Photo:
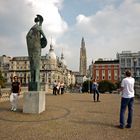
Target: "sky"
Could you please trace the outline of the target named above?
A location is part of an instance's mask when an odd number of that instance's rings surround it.
[[[28,56],[26,41],[26,35],[30,29],[34,24],[34,19],[38,13],[44,17],[42,28],[47,38],[48,42],[47,47],[42,50],[42,55],[46,55],[49,51],[50,43],[54,46],[54,50],[57,56],[60,57],[63,50],[64,57],[66,61],[68,69],[75,71],[79,71],[80,54],[80,50],[82,37],[84,37],[86,50],[87,54],[87,67],[91,64],[92,60],[94,61],[100,58],[111,59],[115,59],[117,53],[121,53],[123,51],[127,51],[136,52],[140,51],[140,0],[0,0],[0,56],[5,55],[13,57],[16,56]]]

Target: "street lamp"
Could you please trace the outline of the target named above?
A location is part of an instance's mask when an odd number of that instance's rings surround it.
[[[136,83],[136,66],[137,60],[134,56],[133,60],[134,68],[134,77]],[[135,93],[136,95],[136,86],[134,86]],[[136,85],[136,84],[135,83],[135,85]]]
[[[86,78],[88,79],[88,93],[90,93],[90,77]]]
[[[134,77],[136,81],[136,66],[137,60],[134,56],[133,60],[134,68]]]

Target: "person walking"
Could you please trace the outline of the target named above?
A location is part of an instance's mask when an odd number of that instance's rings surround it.
[[[96,81],[96,79],[94,79],[92,84],[92,88],[94,103],[96,100],[96,93],[97,95],[97,102],[100,102],[99,97],[98,84]]]
[[[12,107],[11,106],[11,111],[16,111],[17,109],[18,96],[19,96],[21,90],[20,83],[19,81],[18,83],[18,77],[16,76],[14,76],[14,81],[12,83],[11,92],[12,92],[10,96],[11,105]]]
[[[123,129],[124,127],[129,128],[131,128],[132,124],[133,113],[134,97],[134,87],[135,79],[131,77],[131,73],[128,69],[125,73],[126,78],[123,79],[121,83],[121,87],[120,91],[122,91],[122,95],[120,96],[122,96],[121,100],[120,113],[120,123],[119,128]],[[125,127],[125,115],[126,107],[128,107],[128,113],[127,124]]]
[[[56,79],[53,84],[53,94],[56,95],[58,94],[56,94],[57,90],[57,84]]]

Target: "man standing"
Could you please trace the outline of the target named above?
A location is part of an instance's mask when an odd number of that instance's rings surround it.
[[[133,111],[134,97],[134,87],[135,79],[131,77],[131,72],[128,70],[125,72],[126,78],[123,79],[121,85],[122,96],[121,100],[120,115],[120,123],[119,128],[123,129],[124,127],[129,128],[131,128],[132,124]],[[128,107],[128,113],[127,124],[125,127],[125,112],[127,105]]]
[[[56,79],[53,84],[53,94],[56,95],[58,94],[56,94],[57,88],[56,89],[57,85]]]
[[[20,89],[21,91],[20,87],[20,83],[18,81],[18,77],[16,76],[14,76],[14,82],[12,82],[12,86],[11,90],[12,92],[10,96],[10,99],[12,107],[11,109],[12,111],[16,111],[17,109],[17,105],[18,97],[20,93]]]
[[[94,79],[92,84],[92,88],[94,103],[96,100],[96,93],[97,95],[97,102],[100,102],[99,97],[98,84],[96,81],[96,79]]]

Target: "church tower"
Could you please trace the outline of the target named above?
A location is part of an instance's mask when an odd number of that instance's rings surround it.
[[[82,38],[80,52],[80,65],[79,70],[80,74],[86,76],[87,74],[87,62],[86,51],[84,38]]]

